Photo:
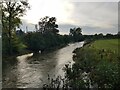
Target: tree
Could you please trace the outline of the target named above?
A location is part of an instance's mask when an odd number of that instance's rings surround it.
[[[118,35],[120,35],[120,31],[119,30]]]
[[[99,35],[98,33],[98,37],[101,39],[102,39],[104,35],[101,33]]]
[[[56,34],[60,31],[56,28],[58,28],[58,25],[56,23],[56,18],[54,17],[50,17],[46,16],[42,18],[41,18],[39,22],[38,23],[39,27],[38,32],[43,33],[49,33],[47,32],[51,33]],[[35,27],[36,27],[36,26],[35,25]]]
[[[55,17],[51,17],[50,19],[49,17],[49,20],[46,25],[47,29],[46,27],[47,30],[45,30],[53,33],[56,34],[60,31],[56,28],[58,28],[58,25],[56,23],[56,18]]]
[[[82,30],[80,27],[75,28],[71,29],[73,28],[70,29],[70,34],[68,35],[72,36],[74,41],[82,41],[83,39],[82,32],[81,34]]]
[[[22,17],[25,13],[28,7],[29,8],[30,8],[28,3],[27,2],[22,0],[23,1],[13,1],[15,2],[9,1],[3,1],[2,4],[2,32],[3,36],[2,34],[3,38],[3,42],[7,42],[6,41],[8,42],[4,44],[7,44],[8,48],[9,55],[10,54],[12,54],[12,45],[11,47],[12,43],[12,38],[14,38],[15,30],[16,32],[16,27],[20,27],[18,26],[22,23],[20,17]]]

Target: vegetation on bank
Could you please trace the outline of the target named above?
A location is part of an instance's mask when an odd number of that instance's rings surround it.
[[[73,59],[75,62],[72,67],[72,68],[67,65],[66,68],[66,76],[69,81],[68,85],[69,84],[71,86],[81,88],[115,88],[113,89],[119,88],[120,82],[120,55],[118,55],[118,40],[120,40],[120,39],[111,39],[107,40],[99,40],[95,41],[90,44],[88,44],[81,48],[78,48],[74,50],[74,54]]]

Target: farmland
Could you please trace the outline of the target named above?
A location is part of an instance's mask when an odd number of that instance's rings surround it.
[[[78,86],[84,86],[88,83],[90,84],[89,81],[92,82],[92,85],[97,84],[97,88],[119,88],[118,86],[120,83],[119,84],[120,78],[119,74],[120,68],[119,64],[120,62],[120,58],[118,53],[118,49],[119,43],[118,44],[119,39],[108,39],[104,40],[97,40],[86,45],[84,47],[75,49],[73,53],[74,53],[73,59],[75,62],[70,72],[70,73],[66,74],[69,76],[67,77],[71,77],[73,78],[69,81],[73,82],[70,84],[74,83],[74,79],[77,84],[79,83],[81,85]],[[77,77],[81,77],[83,78],[87,77],[83,75],[83,73],[87,73],[89,79],[88,82],[85,82],[86,83],[82,84],[78,82],[83,82],[85,81],[80,78]],[[76,74],[73,72],[77,72]],[[75,71],[72,71],[73,70]],[[73,75],[75,76],[72,76]],[[89,88],[89,85],[88,86]]]
[[[93,43],[92,43],[91,47],[96,49],[100,49],[98,50],[102,49],[109,50],[115,53],[118,53],[118,48],[120,39],[110,39],[106,40],[98,40]]]

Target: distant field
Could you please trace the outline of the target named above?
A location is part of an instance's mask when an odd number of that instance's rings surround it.
[[[119,43],[117,42],[120,42],[120,39],[110,39],[106,40],[98,40],[93,43],[92,43],[91,47],[93,47],[97,49],[103,49],[112,51],[116,53],[118,53],[118,47]]]

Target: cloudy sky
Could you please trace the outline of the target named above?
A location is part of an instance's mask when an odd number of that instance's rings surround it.
[[[28,29],[29,27],[33,29],[34,27],[33,23],[34,24],[36,24],[39,20],[40,18],[45,16],[56,17],[57,19],[57,24],[59,25],[59,29],[61,34],[68,34],[70,28],[79,27],[77,26],[82,27],[83,34],[89,34],[102,33],[106,34],[107,33],[113,33],[113,34],[118,32],[118,1],[120,0],[101,0],[101,3],[100,0],[89,0],[89,3],[88,0],[28,0],[31,6],[31,9],[27,11],[26,15],[22,18],[25,21],[23,22],[31,23],[31,26],[29,23]],[[26,23],[25,25],[27,25]]]

